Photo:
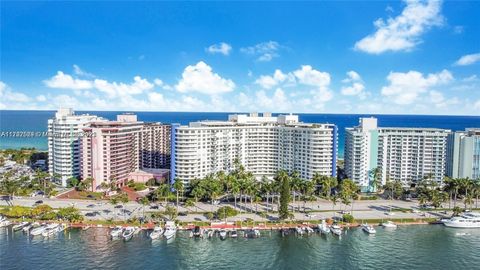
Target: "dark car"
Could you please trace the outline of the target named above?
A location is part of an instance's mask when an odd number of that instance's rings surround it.
[[[92,199],[94,199],[96,198],[92,195],[90,194],[85,197]]]
[[[187,213],[185,212],[179,212],[178,215],[181,216],[187,216]]]
[[[87,208],[93,208],[96,206],[94,204],[91,204],[87,205]]]
[[[150,209],[159,209],[159,206],[157,205],[152,205],[154,206],[150,206]]]
[[[118,209],[119,208],[123,208],[123,206],[121,205],[117,205],[114,207]]]
[[[42,204],[44,202],[41,200],[39,200],[34,203],[36,204]]]

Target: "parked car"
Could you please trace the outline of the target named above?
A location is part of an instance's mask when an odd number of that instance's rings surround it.
[[[92,208],[96,206],[94,204],[90,204],[86,206],[88,207],[86,208]]]
[[[159,209],[159,206],[157,205],[154,205],[150,206],[150,209]]]
[[[43,200],[39,200],[34,203],[36,204],[43,204]]]

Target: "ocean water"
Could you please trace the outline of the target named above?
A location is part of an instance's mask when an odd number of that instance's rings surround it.
[[[377,117],[379,126],[384,127],[430,127],[450,129],[456,131],[471,127],[480,127],[480,116],[439,116],[417,115],[383,115],[343,114],[299,114],[300,120],[304,122],[319,123],[332,123],[338,125],[339,135],[339,157],[343,157],[345,128],[357,125],[360,117],[368,117],[372,116]],[[0,110],[0,132],[5,131],[47,131],[47,120],[55,115],[55,111],[18,111]],[[138,120],[147,122],[156,121],[167,123],[173,123],[188,124],[189,122],[203,120],[226,120],[229,113],[180,112],[135,112],[138,116]],[[33,147],[42,150],[47,150],[48,146],[46,137],[23,138],[10,138],[0,137],[0,149],[10,148]],[[106,111],[77,111],[78,114],[85,113],[93,114],[113,120],[119,114],[124,112]]]
[[[323,236],[318,234],[298,237],[293,235],[282,237],[275,231],[262,232],[262,237],[255,239],[242,238],[221,240],[217,238],[209,239],[189,239],[186,232],[180,233],[172,242],[161,239],[153,241],[149,240],[146,233],[142,232],[127,243],[122,240],[110,240],[107,229],[72,230],[47,239],[40,236],[29,237],[20,232],[12,233],[11,229],[0,228],[0,270],[27,269],[51,270],[60,269],[163,269],[249,269],[376,269],[479,269],[480,259],[478,251],[480,247],[480,230],[447,228],[441,225],[413,225],[400,227],[395,230],[377,229],[377,235],[368,235],[359,229],[351,229],[339,239],[331,235]]]

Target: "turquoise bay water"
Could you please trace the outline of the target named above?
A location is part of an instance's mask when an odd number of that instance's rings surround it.
[[[378,118],[379,126],[386,127],[432,127],[450,129],[456,131],[471,127],[480,127],[480,116],[440,116],[418,115],[371,115],[349,114],[299,114],[300,120],[304,122],[319,123],[333,123],[338,126],[339,134],[339,146],[338,151],[339,157],[343,157],[344,147],[344,131],[346,127],[357,126],[360,117],[367,117],[374,116]],[[55,115],[55,111],[18,111],[0,110],[0,132],[5,131],[47,131],[47,120]],[[166,123],[174,123],[187,124],[192,121],[207,120],[226,120],[229,113],[180,112],[136,112],[140,121],[150,122],[155,121]],[[11,148],[32,147],[42,150],[48,150],[47,138],[43,137],[37,138],[8,138],[2,137],[0,140],[0,149]],[[119,114],[124,112],[106,111],[78,111],[77,114],[86,113],[93,114],[113,120]]]
[[[189,239],[184,231],[172,241],[160,240],[150,241],[145,233],[141,233],[128,242],[120,240],[110,241],[107,229],[91,229],[87,231],[73,230],[50,239],[40,237],[30,238],[20,233],[6,232],[5,228],[0,228],[0,269],[178,269],[389,269],[478,269],[480,265],[480,230],[467,230],[447,228],[441,225],[400,226],[397,230],[377,229],[377,235],[368,235],[359,229],[350,229],[340,240],[330,235],[325,237],[318,234],[300,237],[293,236],[281,237],[277,231],[262,232],[262,237],[257,239],[228,239],[222,242],[219,238],[209,239]],[[458,233],[467,233],[470,235],[458,235]]]

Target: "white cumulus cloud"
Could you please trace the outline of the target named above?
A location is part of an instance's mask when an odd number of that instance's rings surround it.
[[[110,97],[120,96],[125,95],[135,95],[143,93],[144,91],[152,89],[155,86],[146,79],[144,79],[139,76],[134,76],[134,82],[130,84],[125,83],[109,82],[105,80],[101,79],[95,79],[93,83],[95,88],[106,93]]]
[[[65,74],[61,71],[58,71],[56,75],[47,80],[44,80],[45,85],[51,88],[66,89],[80,90],[85,89],[89,89],[93,87],[92,81],[73,78],[71,75]]]
[[[212,54],[217,54],[217,53],[225,55],[229,55],[231,50],[232,50],[232,46],[230,44],[223,42],[220,43],[211,45],[205,49],[206,51]]]
[[[471,54],[465,55],[458,59],[455,63],[455,65],[460,66],[464,66],[471,65],[475,63],[480,61],[480,53],[474,53],[476,54]]]
[[[365,87],[362,80],[360,75],[356,72],[352,70],[345,73],[347,74],[347,78],[343,79],[342,82],[345,83],[351,83],[351,85],[349,86],[342,86],[341,91],[342,95],[351,96],[359,96],[362,100],[366,97],[364,89],[365,89]]]
[[[257,84],[266,89],[269,89],[287,80],[289,81],[293,81],[294,79],[293,74],[290,73],[286,74],[281,71],[282,70],[276,69],[273,75],[272,76],[268,75],[262,75],[254,82]]]
[[[438,0],[405,0],[406,6],[400,15],[394,18],[390,18],[385,21],[380,18],[373,23],[377,29],[376,32],[365,37],[355,44],[355,49],[373,54],[379,54],[388,51],[407,51],[412,49],[421,42],[421,35],[434,26],[442,26],[444,21],[441,11],[442,1]]]
[[[327,72],[323,72],[313,69],[312,66],[308,65],[304,65],[300,67],[302,68],[293,72],[293,73],[300,83],[307,85],[319,87],[327,87],[330,83],[330,74]]]
[[[253,46],[245,47],[240,49],[241,52],[250,55],[256,56],[258,61],[262,62],[266,62],[270,61],[274,58],[279,57],[279,53],[278,52],[281,48],[282,47],[278,42],[274,41],[267,41],[269,42],[264,42],[257,44]]]
[[[384,86],[381,90],[381,94],[397,104],[402,105],[406,105],[411,104],[416,101],[420,94],[425,93],[433,87],[439,86],[451,82],[453,79],[453,75],[448,70],[444,70],[438,73],[429,74],[425,76],[421,73],[417,71],[410,71],[406,73],[396,72],[392,72],[386,77],[390,84],[388,86]],[[440,96],[434,92],[433,97],[439,100]]]
[[[211,67],[204,62],[200,61],[195,65],[190,65],[185,68],[182,75],[182,78],[175,87],[179,92],[197,92],[205,94],[216,94],[229,92],[233,90],[236,84],[231,80],[222,78],[219,74],[213,72]]]

